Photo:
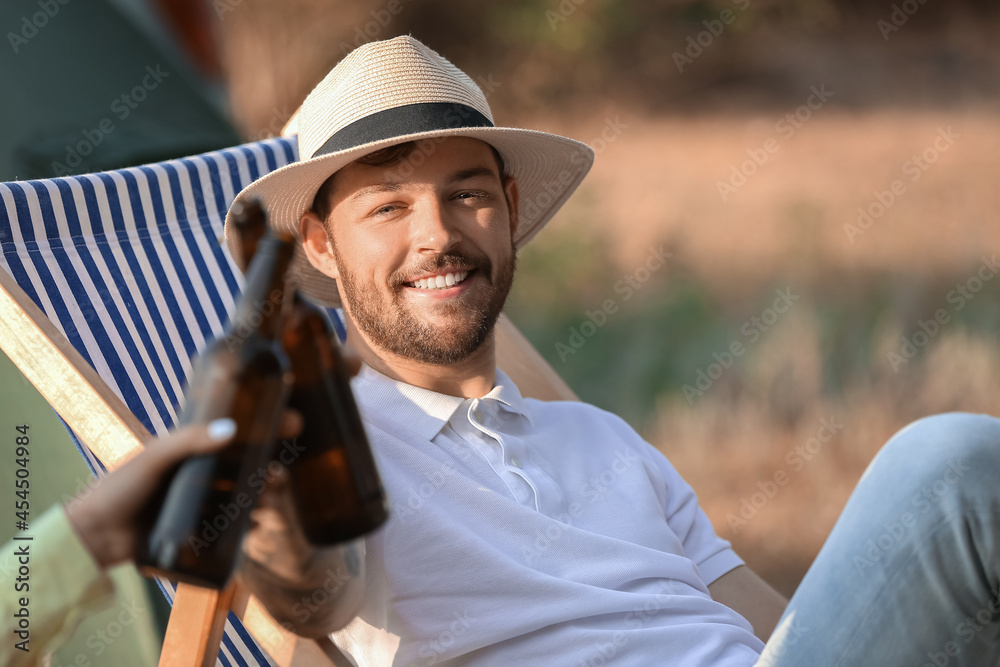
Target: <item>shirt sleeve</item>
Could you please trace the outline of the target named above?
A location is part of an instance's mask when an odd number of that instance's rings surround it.
[[[706,586],[744,562],[733,550],[730,543],[717,535],[711,522],[700,506],[695,492],[663,454],[650,444],[643,441],[649,456],[656,464],[666,483],[666,494],[664,508],[667,523],[682,542],[685,554],[698,567],[702,580]]]
[[[19,667],[41,664],[44,655],[57,647],[71,636],[81,619],[94,610],[109,603],[113,596],[114,586],[109,576],[101,569],[70,524],[63,507],[59,505],[49,509],[34,523],[31,530],[17,535],[28,539],[13,539],[0,549],[0,615],[4,640],[0,645],[0,664]]]

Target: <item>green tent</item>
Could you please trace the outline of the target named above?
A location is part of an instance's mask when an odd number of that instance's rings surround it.
[[[0,50],[0,86],[4,92],[0,107],[0,180],[12,180],[84,173],[183,156],[240,143],[238,136],[224,115],[221,92],[210,87],[171,41],[153,10],[140,0],[5,0],[0,6],[0,27],[5,35]]]

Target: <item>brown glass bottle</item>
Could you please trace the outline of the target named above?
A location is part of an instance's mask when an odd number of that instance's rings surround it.
[[[261,469],[273,454],[275,438],[291,385],[290,365],[281,340],[284,321],[285,275],[294,251],[293,238],[290,234],[268,235],[261,241],[247,272],[246,284],[233,319],[220,339],[216,340],[196,362],[179,424],[206,423],[218,418],[230,417],[238,427],[231,443],[219,453],[184,460],[173,475],[148,540],[148,547],[139,564],[144,571],[203,586],[222,588],[231,576],[249,520],[249,514],[263,488]]]
[[[260,241],[267,234],[266,213],[258,199],[248,201],[236,201],[231,208],[233,227],[238,238],[242,257],[242,263],[245,273],[255,255]]]
[[[288,405],[299,411],[305,420],[303,430],[297,439],[300,454],[288,466],[294,504],[307,539],[315,545],[331,545],[363,535],[379,527],[389,517],[386,498],[366,434],[350,387],[349,376],[335,340],[335,333],[325,313],[296,291],[291,312],[284,330],[284,344],[290,359],[294,378]]]

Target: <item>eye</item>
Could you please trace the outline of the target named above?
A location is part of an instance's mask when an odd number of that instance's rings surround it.
[[[389,215],[398,210],[401,207],[397,204],[386,204],[379,207],[372,211],[369,217],[384,217]]]
[[[459,200],[486,201],[493,198],[491,194],[484,191],[476,191],[463,191],[456,194],[454,198]]]

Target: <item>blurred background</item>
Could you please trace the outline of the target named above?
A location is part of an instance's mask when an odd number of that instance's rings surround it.
[[[125,0],[62,5],[31,38],[26,24],[46,0],[15,1],[2,9],[0,25],[11,30],[0,73],[7,92],[0,108],[0,179],[85,172],[196,152],[277,134],[314,84],[349,50],[367,41],[411,33],[450,59],[481,85],[499,123],[556,132],[589,143],[598,154],[593,171],[573,199],[521,254],[518,278],[506,312],[582,398],[623,416],[670,459],[694,487],[716,528],[765,579],[790,596],[819,549],[865,467],[886,439],[911,420],[948,410],[1000,413],[998,214],[1000,210],[1000,50],[996,4],[985,0],[874,2],[855,0],[484,0],[477,3],[429,0],[157,0],[149,4]],[[123,118],[115,102],[160,63],[170,74]],[[92,144],[88,155],[69,155],[81,136]],[[93,134],[106,117],[115,131]]]

